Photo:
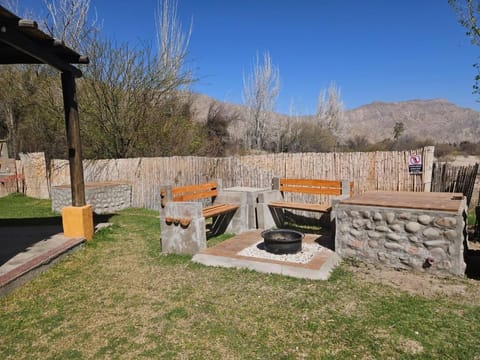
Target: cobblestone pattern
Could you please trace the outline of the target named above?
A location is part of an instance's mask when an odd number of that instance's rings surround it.
[[[93,206],[93,211],[97,214],[106,214],[113,213],[120,210],[131,207],[131,192],[132,188],[130,184],[103,184],[100,186],[86,186],[85,191],[86,203]],[[60,186],[54,186],[52,189],[52,211],[61,212],[61,209],[72,204],[70,187]]]
[[[464,276],[466,266],[464,261],[465,219],[466,205],[463,205],[458,214],[450,212],[386,208],[340,204],[336,209],[337,222],[336,226],[335,249],[339,256],[357,258],[395,268],[429,272],[438,274]]]

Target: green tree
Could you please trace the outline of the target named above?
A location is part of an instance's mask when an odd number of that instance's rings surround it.
[[[454,10],[461,25],[467,29],[466,33],[473,45],[480,45],[480,30],[479,26],[480,14],[480,0],[449,0],[449,3]],[[474,93],[480,93],[480,63],[476,63],[473,65],[477,72],[475,78],[475,82],[473,86]]]
[[[396,142],[404,132],[405,130],[405,126],[403,122],[396,122],[393,129],[393,137]]]
[[[365,152],[370,150],[372,145],[368,139],[365,135],[355,135],[347,140],[345,146],[346,150],[349,151],[354,151]]]
[[[208,111],[207,120],[205,126],[206,134],[207,138],[205,142],[205,146],[201,155],[208,156],[223,156],[232,143],[229,135],[228,128],[229,124],[234,120],[237,114],[230,114],[226,111],[225,107],[216,103],[212,103],[209,107]]]
[[[336,143],[336,138],[331,130],[313,122],[305,121],[294,123],[288,135],[284,141],[284,150],[288,152],[325,152],[334,151]]]

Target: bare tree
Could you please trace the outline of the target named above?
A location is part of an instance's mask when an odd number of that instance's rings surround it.
[[[322,89],[319,95],[317,105],[317,109],[315,117],[317,124],[324,128],[329,129],[334,134],[338,136],[342,126],[344,115],[344,108],[342,100],[341,102],[340,90],[333,81],[329,86],[328,90]]]
[[[263,149],[267,133],[267,125],[269,114],[274,110],[280,87],[279,70],[277,66],[273,65],[269,53],[265,52],[261,61],[260,57],[257,53],[255,65],[254,63],[253,70],[248,76],[244,75],[243,80],[244,86],[243,88],[244,102],[248,110],[247,123],[247,139],[249,140],[250,146],[259,150]]]
[[[91,0],[42,0],[48,14],[41,26],[54,37],[62,40],[69,46],[90,56],[91,64],[83,69],[84,77],[78,81],[79,106],[82,112],[81,121],[82,131],[88,134],[83,138],[85,155],[95,157],[125,157],[149,154],[157,148],[163,154],[169,151],[166,145],[158,148],[160,134],[177,134],[163,143],[185,152],[195,148],[200,131],[190,120],[189,114],[178,91],[194,81],[191,71],[184,68],[191,31],[183,33],[176,14],[176,2],[160,1],[156,21],[158,33],[159,49],[156,55],[150,46],[119,44],[102,39],[94,17],[93,23],[89,14]],[[61,107],[56,106],[61,99],[57,75],[48,68],[37,67],[33,70],[12,72],[13,77],[0,76],[0,85],[5,84],[4,88],[11,88],[12,92],[0,92],[0,123],[0,127],[6,128],[16,150],[20,142],[16,138],[27,139],[29,135],[38,141],[29,141],[32,146],[40,146],[38,134],[49,143],[55,143],[55,136],[46,134],[52,129],[61,129],[63,115]],[[24,116],[34,100],[36,112],[30,121]],[[36,85],[40,78],[46,81],[41,90]],[[13,89],[8,83],[16,84]]]
[[[167,155],[170,149],[184,153],[190,151],[184,149],[195,141],[187,141],[188,134],[194,137],[197,130],[195,126],[190,126],[188,115],[181,95],[179,91],[194,81],[191,71],[185,68],[185,62],[188,52],[188,47],[191,30],[186,34],[182,31],[176,12],[176,1],[160,0],[155,19],[157,28],[158,50],[157,56],[152,54],[150,47],[146,46],[134,47],[128,44],[117,45],[111,42],[98,39],[94,42],[91,63],[85,70],[85,80],[82,94],[85,114],[84,129],[88,134],[88,145],[85,152],[90,157],[112,157],[117,158],[158,154]],[[175,131],[183,132],[183,136],[175,133],[175,139],[165,139]]]
[[[9,155],[15,157],[18,150],[18,129],[20,121],[22,117],[22,110],[27,100],[24,94],[22,83],[20,80],[22,79],[20,71],[16,66],[3,66],[0,69],[0,87],[3,89],[8,89],[8,91],[0,91],[0,121],[5,129]]]
[[[86,51],[95,34],[99,32],[100,28],[98,25],[96,16],[89,18],[90,8],[90,0],[43,0],[44,5],[47,10],[48,15],[43,23],[43,27],[54,37],[60,40],[70,47],[78,51]]]
[[[19,4],[18,0],[0,0],[0,5],[3,6],[16,14],[20,13],[19,12]]]
[[[63,108],[61,98],[61,92],[58,73],[49,66],[37,65],[15,65],[0,69],[0,84],[3,89],[11,89],[0,94],[0,122],[4,122],[9,142],[9,152],[13,157],[20,151],[45,151],[48,156],[64,156],[65,150],[61,147],[64,135]],[[92,35],[98,32],[98,28],[94,26],[94,22],[90,22],[88,16],[90,0],[43,0],[43,14],[47,14],[44,20],[39,22],[41,28],[52,36],[63,41],[67,45],[83,52]],[[32,19],[41,19],[41,16],[19,6],[20,2],[16,0],[2,0],[2,4],[24,17]]]
[[[177,0],[159,0],[155,18],[157,34],[158,58],[159,74],[162,78],[162,82],[168,87],[172,87],[177,88],[189,85],[194,81],[192,71],[186,68],[186,60],[188,52],[188,48],[192,31],[193,22],[191,22],[188,32],[184,32],[177,15]]]

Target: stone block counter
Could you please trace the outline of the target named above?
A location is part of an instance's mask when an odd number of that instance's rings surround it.
[[[85,191],[86,203],[93,206],[93,211],[97,214],[104,214],[113,213],[120,210],[131,207],[131,199],[132,185],[124,182],[97,182],[93,183],[85,183]],[[57,186],[52,186],[52,211],[61,212],[61,209],[72,205],[71,189],[70,185],[61,185]]]
[[[464,243],[466,239],[466,225],[467,207],[465,197],[460,193],[383,192],[368,192],[339,202],[334,209],[336,220],[335,251],[342,257],[351,257],[374,263],[379,263],[389,267],[429,272],[438,274],[464,276],[466,265],[464,261]]]

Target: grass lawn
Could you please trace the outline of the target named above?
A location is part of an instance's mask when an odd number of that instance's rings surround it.
[[[141,209],[129,209],[112,217],[113,227],[101,231],[83,248],[0,300],[0,359],[306,359],[480,359],[480,282],[464,279],[442,280],[452,291],[427,295],[416,294],[378,280],[372,270],[355,263],[345,263],[336,269],[329,281],[312,281],[257,273],[252,271],[207,267],[192,263],[189,256],[161,255],[158,212]],[[27,217],[28,213],[37,218],[50,216],[49,203],[17,196],[0,199],[0,217]],[[426,287],[438,281],[424,275]]]

